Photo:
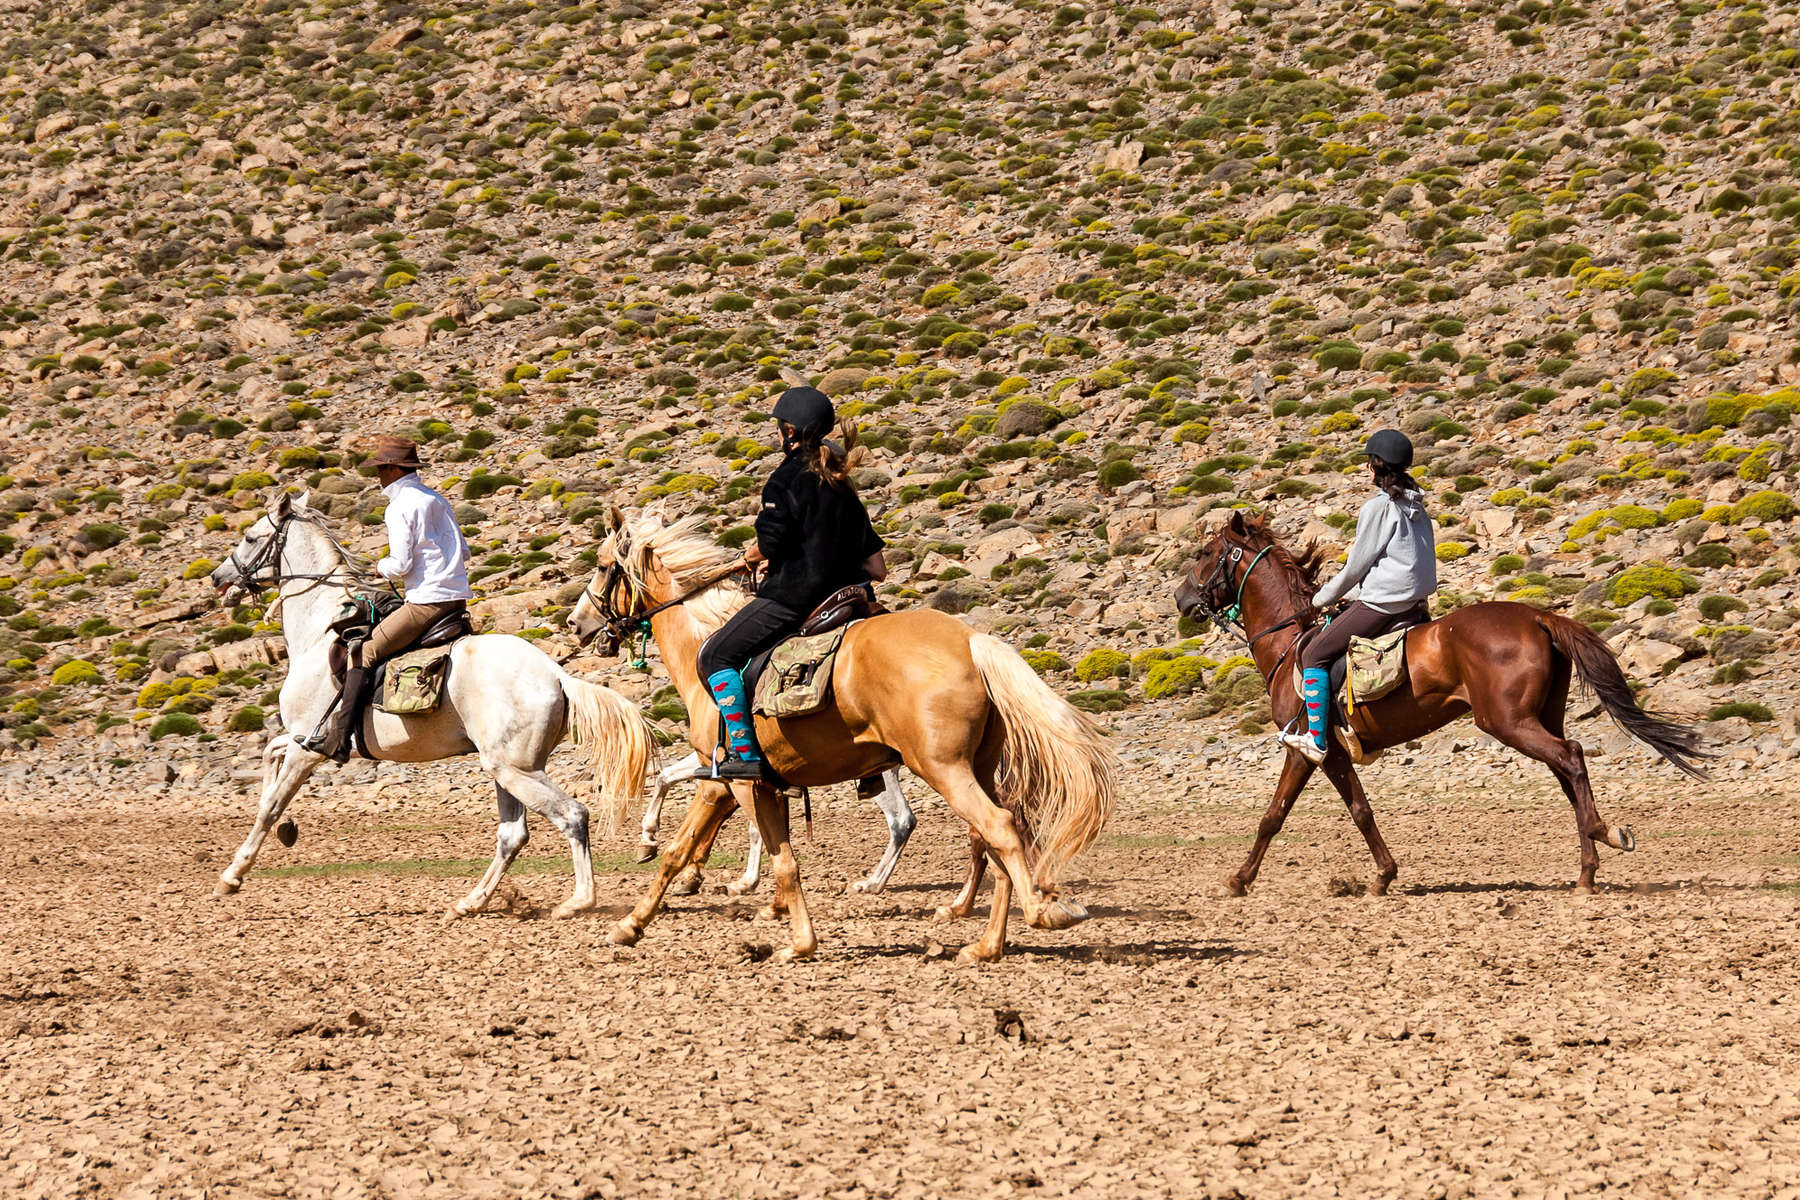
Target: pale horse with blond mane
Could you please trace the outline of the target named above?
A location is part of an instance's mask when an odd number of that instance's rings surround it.
[[[902,763],[941,795],[999,867],[987,929],[958,955],[965,961],[997,959],[1004,951],[1008,908],[1016,894],[1029,925],[1064,929],[1082,916],[1056,900],[1058,873],[1096,838],[1115,806],[1117,759],[1099,727],[1055,694],[1013,649],[939,611],[913,610],[875,616],[848,627],[837,656],[829,699],[820,711],[806,716],[756,720],[758,741],[766,761],[792,786],[812,787],[859,779]],[[649,630],[690,714],[690,745],[706,759],[717,741],[718,712],[698,674],[697,649],[749,596],[741,576],[729,573],[737,555],[718,546],[694,518],[666,524],[653,513],[627,516],[614,507],[593,578],[568,621],[584,643],[604,631],[609,650],[640,629]],[[772,853],[776,894],[765,915],[788,914],[793,941],[776,955],[783,960],[809,957],[817,948],[790,839],[786,796],[767,783],[728,785],[704,778],[679,835],[667,851],[644,898],[607,936],[615,944],[635,943],[660,907],[670,883],[711,839],[740,798],[749,800],[762,840]],[[1039,853],[1035,871],[1027,856],[1028,841]]]
[[[495,782],[499,817],[495,856],[479,883],[451,909],[451,916],[470,915],[483,909],[528,837],[526,810],[548,818],[569,840],[575,878],[574,893],[551,914],[563,918],[595,907],[588,809],[549,778],[544,765],[563,737],[574,731],[607,805],[606,822],[610,829],[639,794],[655,753],[651,730],[636,705],[609,689],[573,677],[529,641],[508,635],[481,634],[455,642],[441,706],[429,713],[401,716],[370,710],[361,724],[361,743],[372,758],[415,763],[474,753]],[[326,758],[301,746],[298,739],[322,720],[336,694],[330,672],[331,624],[352,588],[384,588],[364,563],[339,545],[306,497],[281,494],[272,512],[258,519],[209,578],[225,594],[274,587],[290,666],[279,695],[283,730],[265,747],[262,795],[251,830],[214,890],[220,896],[238,892],[265,839],[299,789]]]

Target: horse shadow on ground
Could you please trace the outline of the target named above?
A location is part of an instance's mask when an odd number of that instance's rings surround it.
[[[1508,882],[1467,882],[1401,885],[1392,890],[1397,896],[1472,895],[1510,893],[1577,894],[1573,882],[1546,883],[1539,881],[1512,881]],[[1642,895],[1678,892],[1709,893],[1753,892],[1770,890],[1767,884],[1745,884],[1680,880],[1674,881],[1645,881],[1630,883],[1598,881],[1598,894],[1613,896]]]
[[[1009,940],[1005,953],[1006,958],[1043,958],[1071,962],[1135,966],[1184,962],[1222,961],[1259,955],[1263,952],[1217,941],[1161,939],[1157,940],[1110,944],[1039,945]],[[832,954],[869,958],[925,958],[920,945],[904,943],[853,943],[832,948]],[[946,955],[954,955],[956,946],[946,946]]]

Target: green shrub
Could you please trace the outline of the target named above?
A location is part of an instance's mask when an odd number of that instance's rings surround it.
[[[1700,569],[1709,569],[1733,565],[1736,561],[1736,553],[1723,543],[1704,543],[1696,547],[1682,558],[1683,565]]]
[[[1701,597],[1698,603],[1698,609],[1702,617],[1709,622],[1716,623],[1720,621],[1730,612],[1742,612],[1748,610],[1748,604],[1732,596],[1713,594]]]
[[[463,498],[472,501],[483,499],[506,487],[513,486],[523,486],[524,481],[516,476],[500,473],[480,473],[470,477],[463,485]]]
[[[128,531],[119,525],[110,523],[98,523],[85,526],[80,535],[83,542],[97,549],[108,549],[123,541],[129,536]]]
[[[89,660],[74,659],[59,666],[52,674],[51,681],[54,685],[61,686],[93,684],[102,682],[102,676],[97,666]]]
[[[1042,675],[1052,672],[1062,672],[1070,669],[1068,662],[1059,654],[1053,651],[1038,649],[1028,649],[1021,652],[1021,656],[1038,674]]]
[[[211,559],[201,558],[192,561],[183,569],[182,578],[186,580],[200,579],[207,576],[219,565]]]
[[[1069,704],[1082,711],[1090,713],[1101,713],[1118,711],[1124,708],[1129,701],[1129,693],[1123,690],[1097,689],[1072,693],[1065,698]]]
[[[257,470],[253,470],[240,473],[232,478],[227,487],[227,492],[235,492],[243,490],[259,490],[273,487],[276,481],[273,476],[266,472]]]
[[[1700,584],[1691,577],[1660,563],[1644,563],[1628,568],[1614,577],[1607,584],[1607,600],[1618,607],[1628,605],[1647,595],[1665,599],[1688,595],[1698,590]]]
[[[1774,718],[1772,711],[1765,705],[1753,702],[1730,702],[1717,705],[1708,712],[1707,719],[1713,721],[1740,718],[1753,723],[1771,722]]]
[[[1526,561],[1522,556],[1515,554],[1502,554],[1495,559],[1490,567],[1490,573],[1495,576],[1499,576],[1512,574],[1524,568]]]
[[[1103,647],[1091,651],[1080,660],[1075,669],[1077,679],[1088,682],[1110,678],[1128,676],[1130,671],[1130,659],[1120,651]]]
[[[1753,518],[1763,522],[1785,520],[1795,515],[1797,506],[1790,497],[1778,491],[1762,490],[1741,499],[1731,506],[1731,519],[1735,523]]]
[[[1103,491],[1110,493],[1127,484],[1140,478],[1140,471],[1127,459],[1115,459],[1102,465],[1098,473],[1098,482]]]
[[[1435,553],[1438,560],[1447,562],[1457,560],[1467,556],[1472,549],[1469,545],[1458,542],[1451,541],[1438,543],[1435,549]]]
[[[1145,678],[1144,694],[1151,699],[1161,699],[1172,696],[1190,694],[1203,683],[1207,669],[1205,661],[1195,656],[1183,656],[1154,663]]]
[[[201,732],[202,727],[197,718],[190,714],[177,712],[164,715],[155,722],[149,734],[151,740],[155,741],[169,735],[190,736]]]
[[[1322,370],[1334,370],[1355,369],[1360,365],[1363,357],[1363,351],[1356,343],[1345,341],[1331,341],[1323,344],[1313,355],[1316,362]]]
[[[253,704],[248,704],[241,707],[232,714],[227,726],[228,731],[236,733],[252,733],[261,731],[265,722],[265,714],[263,709]]]

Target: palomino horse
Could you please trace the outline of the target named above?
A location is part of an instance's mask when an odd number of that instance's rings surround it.
[[[1406,639],[1407,680],[1384,698],[1356,706],[1350,722],[1364,749],[1376,751],[1415,739],[1469,712],[1481,730],[1550,768],[1574,808],[1580,842],[1579,891],[1593,891],[1598,861],[1595,841],[1629,852],[1635,845],[1629,826],[1607,826],[1598,815],[1580,744],[1563,736],[1572,665],[1624,731],[1688,774],[1701,775],[1693,760],[1703,756],[1697,732],[1641,710],[1606,643],[1583,624],[1512,601],[1470,605],[1410,631]],[[1236,513],[1206,545],[1174,596],[1181,614],[1238,622],[1269,691],[1275,719],[1284,725],[1304,718],[1290,675],[1299,634],[1311,621],[1319,556],[1316,546],[1296,557],[1276,541],[1263,517]],[[1383,895],[1398,872],[1346,750],[1334,740],[1322,766],[1370,848],[1379,871],[1371,892]],[[1224,881],[1231,894],[1241,896],[1255,879],[1265,852],[1315,768],[1302,755],[1290,751],[1244,866]]]
[[[889,845],[869,876],[849,884],[852,893],[873,894],[883,890],[916,826],[916,819],[899,785],[898,771],[890,769],[881,773],[881,790],[872,796],[889,828]],[[691,753],[683,759],[662,769],[658,776],[643,818],[637,857],[640,863],[652,862],[659,853],[657,834],[667,793],[675,785],[695,780],[702,772],[699,753]],[[756,824],[752,820],[744,875],[725,889],[732,895],[739,896],[752,892],[760,881],[763,846]],[[700,868],[710,855],[710,845],[697,849],[693,860],[671,886],[672,893],[687,895],[698,893],[703,883]]]
[[[454,644],[442,705],[433,712],[399,717],[371,710],[362,723],[362,739],[369,756],[387,761],[424,762],[475,752],[495,782],[500,820],[493,862],[471,892],[453,907],[453,915],[469,915],[483,909],[528,837],[525,810],[537,811],[566,835],[572,854],[576,890],[552,915],[566,916],[595,907],[587,809],[552,781],[543,768],[553,749],[573,729],[608,803],[608,824],[614,823],[641,788],[655,749],[650,729],[636,705],[611,690],[571,677],[529,641],[506,635],[479,635]],[[305,497],[282,494],[272,513],[256,520],[210,580],[219,590],[276,588],[290,667],[279,694],[283,731],[264,748],[264,786],[252,829],[214,890],[219,896],[238,892],[270,828],[280,820],[290,800],[325,757],[301,747],[292,733],[309,731],[324,717],[336,693],[329,670],[330,626],[352,586],[384,586],[335,541]]]
[[[1080,918],[1053,897],[1058,871],[1095,839],[1114,806],[1116,758],[1098,728],[1048,688],[1016,651],[940,612],[922,610],[880,615],[850,627],[837,656],[831,697],[824,709],[810,716],[756,722],[764,756],[782,777],[798,787],[861,779],[901,762],[941,794],[1001,866],[984,935],[959,953],[961,961],[995,960],[1003,953],[1008,910],[1015,889],[1029,925],[1063,929]],[[628,519],[615,508],[609,515],[610,534],[600,548],[596,577],[568,620],[584,642],[604,630],[612,644],[643,630],[652,635],[690,714],[690,744],[704,759],[713,755],[719,715],[697,671],[700,644],[749,598],[741,577],[730,573],[737,555],[716,545],[693,518],[668,525],[647,512]],[[782,959],[810,957],[816,946],[790,841],[787,799],[773,787],[757,783],[747,786],[763,843],[772,850],[776,897],[764,916],[789,913],[792,937]],[[731,786],[704,780],[674,845],[665,855],[645,897],[608,935],[614,944],[633,944],[660,908],[666,889],[734,807]],[[1034,876],[1020,831],[997,797],[1015,805],[1040,855]]]

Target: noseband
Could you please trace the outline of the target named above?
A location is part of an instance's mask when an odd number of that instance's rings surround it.
[[[624,646],[635,633],[640,642],[631,666],[640,669],[648,665],[645,656],[653,618],[664,611],[679,606],[735,574],[751,570],[740,561],[726,570],[708,578],[681,595],[640,611],[620,611],[613,598],[620,582],[630,582],[619,563],[628,547],[623,542],[615,546],[613,560],[603,572],[599,593],[595,592],[591,579],[583,594],[601,615],[609,645],[614,648]],[[636,610],[637,598],[634,594],[632,606]]]
[[[238,548],[234,548],[228,558],[239,574],[239,583],[247,589],[277,587],[288,581],[297,580],[315,583],[338,581],[338,567],[327,573],[300,573],[284,571],[282,564],[290,525],[298,518],[290,513],[274,520],[271,535],[248,563],[239,558]],[[328,538],[342,554],[343,548],[327,533]],[[259,577],[267,570],[267,578]]]

